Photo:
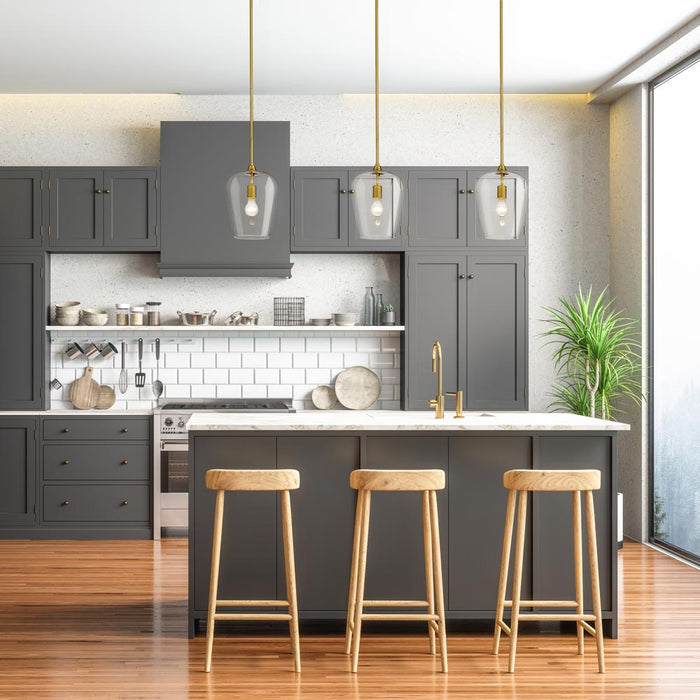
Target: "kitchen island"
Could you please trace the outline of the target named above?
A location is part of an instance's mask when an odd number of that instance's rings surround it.
[[[451,416],[437,420],[432,412],[376,411],[304,411],[291,414],[250,414],[198,413],[188,422],[190,465],[189,523],[189,635],[194,636],[199,622],[206,620],[215,494],[204,487],[204,473],[211,468],[295,468],[301,472],[301,488],[292,494],[299,606],[303,619],[345,621],[354,519],[355,493],[349,486],[349,473],[356,468],[441,468],[447,472],[447,488],[438,494],[447,615],[456,620],[494,619],[507,493],[502,485],[502,473],[513,468],[554,469],[598,468],[602,473],[602,487],[595,497],[603,614],[606,634],[617,637],[617,545],[616,541],[617,433],[630,427],[624,424],[566,414],[475,412],[458,421]],[[284,570],[280,542],[278,501],[275,493],[232,493],[225,517],[219,598],[284,599]],[[373,500],[367,576],[367,598],[419,599],[425,594],[420,494],[377,493]],[[522,597],[570,599],[574,588],[570,494],[533,494],[533,517],[529,520]],[[586,584],[586,602],[590,607],[590,592]]]

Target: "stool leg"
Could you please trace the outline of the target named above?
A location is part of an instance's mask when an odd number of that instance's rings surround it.
[[[430,517],[430,500],[428,491],[422,491],[422,504],[424,547],[426,590],[426,599],[428,603],[428,614],[435,614],[435,591],[433,571],[433,562],[432,539]],[[434,655],[436,651],[435,628],[434,621],[429,621],[428,625],[430,653]]]
[[[583,614],[584,610],[583,605],[583,583],[582,560],[582,542],[581,519],[581,512],[580,491],[572,492],[573,515],[574,537],[574,560],[575,582],[575,598],[577,603],[576,614]],[[577,621],[577,637],[578,655],[584,655],[584,629],[580,621]]]
[[[210,673],[214,634],[215,617],[218,589],[218,584],[222,535],[223,515],[224,501],[225,491],[217,489],[216,498],[211,566],[207,622],[206,647],[205,672]]]
[[[501,566],[499,580],[498,594],[495,626],[492,653],[497,655],[499,651],[500,638],[501,634],[501,623],[503,623],[504,609],[504,604],[506,593],[510,556],[515,509],[517,491],[513,490],[509,490],[508,495],[502,553]]]
[[[518,509],[518,514],[516,534],[516,544],[514,568],[513,591],[511,626],[511,639],[508,669],[508,673],[514,673],[518,633],[520,605],[523,561],[527,510],[527,491],[519,490]]]
[[[438,634],[440,645],[442,673],[448,673],[448,667],[446,641],[445,615],[442,572],[438,514],[436,492],[432,489],[429,493],[430,497],[430,514],[434,572],[435,592],[438,621]]]
[[[294,663],[294,669],[298,674],[301,670],[297,599],[294,549],[290,494],[288,490],[280,491],[285,567],[287,598],[291,619],[289,623],[291,645]]]
[[[359,648],[360,644],[366,568],[369,522],[370,514],[371,490],[359,490],[359,496],[362,500],[361,529],[359,541],[359,547],[355,601],[354,623],[352,646],[351,673],[357,673],[359,657]]]
[[[586,519],[590,568],[592,597],[593,601],[593,611],[596,618],[595,622],[596,642],[599,672],[605,674],[604,645],[601,604],[599,582],[599,575],[597,549],[595,517],[593,495],[592,491],[585,491],[586,505]]]
[[[352,557],[346,625],[345,654],[350,654],[353,632],[357,583],[357,572],[359,556],[359,544],[361,531],[362,509],[362,502],[361,493],[359,490],[357,494],[355,526],[354,531]]]

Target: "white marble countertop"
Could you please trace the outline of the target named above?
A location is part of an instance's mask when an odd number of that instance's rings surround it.
[[[294,430],[313,431],[330,431],[334,430],[381,431],[477,431],[481,430],[526,431],[621,431],[631,429],[627,424],[564,413],[498,412],[466,412],[463,420],[454,419],[452,412],[442,419],[435,419],[433,411],[326,411],[312,410],[293,413],[262,414],[258,413],[195,413],[186,425],[190,431],[290,431]]]

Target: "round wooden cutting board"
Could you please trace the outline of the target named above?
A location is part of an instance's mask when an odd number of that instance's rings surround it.
[[[111,387],[106,385],[100,385],[97,400],[95,407],[97,409],[107,409],[113,406],[116,400],[115,390]]]
[[[85,369],[84,376],[74,381],[71,385],[69,393],[69,399],[74,406],[79,409],[90,409],[95,407],[98,400],[100,385],[92,378],[93,368],[89,366]]]

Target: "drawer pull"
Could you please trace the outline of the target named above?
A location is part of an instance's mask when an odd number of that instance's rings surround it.
[[[123,506],[127,506],[128,504],[128,500],[124,500],[121,504]]]
[[[122,429],[123,434],[124,433],[128,433],[128,428],[126,427]]]
[[[68,501],[70,500],[64,500],[61,505],[64,506],[68,506],[70,502]]]
[[[69,433],[70,431],[70,429],[66,427],[67,428],[64,428],[62,432],[65,433]]]
[[[63,465],[67,465],[69,464],[69,460],[67,459],[65,461],[64,459],[62,463]]]
[[[128,459],[127,461],[126,459],[121,462],[122,465],[127,465],[128,463]]]

